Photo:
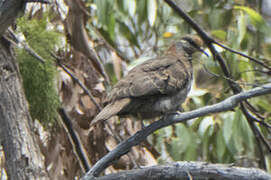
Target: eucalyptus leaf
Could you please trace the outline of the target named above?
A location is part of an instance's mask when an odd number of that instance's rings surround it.
[[[263,17],[257,12],[254,10],[248,7],[244,6],[234,6],[234,9],[241,10],[247,13],[248,14],[253,25],[254,25],[259,28],[260,27],[265,24]]]
[[[148,12],[147,10],[148,14],[148,21],[151,27],[152,26],[153,26],[155,22],[157,14],[157,0],[147,0],[148,2],[148,6],[147,6],[148,8]]]

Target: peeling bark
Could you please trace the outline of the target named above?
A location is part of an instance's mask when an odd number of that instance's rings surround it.
[[[42,156],[38,146],[34,139],[34,135],[32,131],[32,120],[29,113],[27,104],[19,76],[18,71],[17,64],[14,56],[13,49],[9,47],[9,43],[3,38],[1,38],[0,45],[0,111],[1,143],[4,150],[6,161],[6,169],[9,179],[15,180],[20,179],[20,180],[27,179],[48,179],[45,169]]]
[[[32,126],[32,120],[29,113],[27,104],[21,83],[20,77],[14,53],[10,43],[3,35],[6,30],[14,21],[20,12],[23,12],[25,6],[24,1],[12,0],[0,2],[0,25],[1,23],[0,32],[0,128],[1,143],[5,154],[6,171],[9,179],[16,180],[33,180],[40,179],[44,180],[49,178],[45,170],[44,159],[36,142],[35,141]]]

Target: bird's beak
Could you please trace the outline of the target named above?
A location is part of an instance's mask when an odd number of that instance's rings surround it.
[[[199,52],[200,51],[206,55],[208,57],[210,56],[203,50],[205,49],[199,48]]]

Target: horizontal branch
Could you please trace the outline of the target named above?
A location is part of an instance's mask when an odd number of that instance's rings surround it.
[[[104,176],[96,179],[97,180],[133,180],[137,179],[152,180],[177,179],[191,179],[195,180],[204,179],[227,180],[237,179],[240,180],[245,180],[249,179],[252,180],[267,179],[271,179],[271,175],[267,173],[262,170],[253,168],[248,168],[234,167],[230,165],[216,164],[210,164],[202,162],[177,162],[166,165],[163,165],[147,167],[141,169],[137,169],[125,171]]]
[[[129,152],[132,147],[139,144],[143,141],[151,134],[157,130],[176,123],[182,122],[199,117],[207,115],[213,113],[221,112],[233,109],[242,101],[250,98],[267,94],[271,94],[271,82],[262,86],[252,89],[251,90],[234,95],[226,99],[219,103],[213,105],[207,106],[191,111],[169,116],[167,118],[163,118],[159,120],[154,122],[141,130],[126,140],[119,144],[116,148],[111,151],[96,163],[91,169],[81,180],[89,180],[92,176],[97,176],[115,160],[119,159],[123,155]]]

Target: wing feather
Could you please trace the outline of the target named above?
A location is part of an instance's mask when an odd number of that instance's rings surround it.
[[[114,87],[108,97],[107,101],[110,102],[115,101],[113,100],[129,97],[135,97],[140,98],[140,97],[144,98],[145,96],[160,95],[165,95],[175,93],[181,89],[188,80],[186,68],[183,62],[178,63],[178,58],[174,56],[169,56],[171,57],[165,56],[167,57],[162,57],[154,59],[149,60],[133,69],[121,80]],[[157,61],[161,61],[158,64]]]

